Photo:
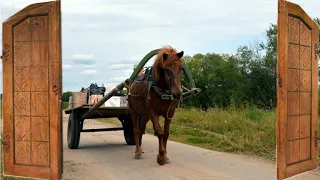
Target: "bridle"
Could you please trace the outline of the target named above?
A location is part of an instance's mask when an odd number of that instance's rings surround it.
[[[180,76],[170,75],[168,74],[170,74],[168,70],[168,69],[163,68],[165,73],[165,78],[166,82],[169,86],[169,90],[167,90],[171,93],[169,94],[172,94],[171,89],[171,85],[172,87],[171,82],[173,81],[170,81],[176,78],[180,80],[181,82],[182,78]],[[182,100],[182,96],[178,99],[176,99],[171,102],[166,112],[166,117],[169,121],[170,120],[174,117],[169,117],[169,111],[171,110],[171,106],[172,106],[174,102],[178,102],[178,103]]]
[[[182,78],[180,76],[170,75],[172,76],[167,75],[170,74],[168,70],[168,69],[163,68],[165,73],[165,78],[166,82],[169,86],[169,90],[171,93],[171,85],[172,87],[171,83],[172,81],[171,80],[176,78],[180,80],[181,82]]]

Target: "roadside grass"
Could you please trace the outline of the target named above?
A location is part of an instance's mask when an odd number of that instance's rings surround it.
[[[237,108],[233,108],[223,109],[215,108],[207,111],[207,112],[196,109],[177,109],[176,113],[171,123],[169,140],[179,142],[204,148],[222,152],[226,152],[246,155],[258,157],[261,157],[266,160],[276,161],[276,110],[264,111],[254,108],[245,108],[241,109]],[[112,118],[108,119],[101,119],[101,121],[120,126],[122,125],[117,119]],[[151,120],[149,121],[146,129],[146,133],[153,135],[154,132]],[[161,126],[162,128],[164,124],[164,118],[160,118]],[[319,159],[320,157],[320,147],[319,150]],[[319,125],[319,132],[320,130],[320,123]]]
[[[69,106],[69,102],[64,102],[63,100],[62,105],[62,109],[64,110],[68,108]]]

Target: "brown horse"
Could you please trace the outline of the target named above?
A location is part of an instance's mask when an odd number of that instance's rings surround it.
[[[167,156],[167,142],[169,135],[169,128],[171,120],[175,113],[175,109],[182,97],[182,85],[181,81],[183,70],[183,64],[182,57],[184,53],[182,50],[179,54],[176,50],[169,46],[161,49],[158,53],[152,68],[153,82],[152,88],[148,88],[149,81],[147,80],[133,82],[129,89],[128,98],[129,105],[131,110],[134,129],[135,143],[136,141],[135,159],[141,159],[143,151],[141,147],[142,141],[142,134],[144,134],[147,122],[151,119],[155,132],[159,140],[159,153],[157,156],[157,162],[161,165],[169,163],[169,159]],[[159,120],[159,116],[165,117],[164,130],[162,130]],[[138,115],[143,115],[143,119],[139,130],[138,121]],[[174,98],[167,99],[161,98],[164,93]]]

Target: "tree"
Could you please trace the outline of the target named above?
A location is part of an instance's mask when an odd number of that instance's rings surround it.
[[[319,43],[320,41],[320,18],[316,17],[318,18],[315,18],[314,20],[319,26],[319,34],[318,32],[319,39]],[[318,50],[320,54],[320,43],[318,45]]]
[[[72,92],[68,91],[66,93],[65,91],[62,95],[62,101],[65,102],[69,102],[69,97],[72,96]]]
[[[266,31],[266,42],[260,42],[256,41],[249,45],[240,46],[235,55],[210,53],[204,54],[196,54],[193,56],[185,56],[184,60],[194,79],[196,86],[201,88],[201,93],[197,96],[193,96],[184,102],[183,106],[196,106],[205,109],[211,106],[223,107],[227,107],[231,105],[240,106],[248,104],[257,106],[264,109],[271,109],[276,107],[277,96],[276,98],[277,65],[278,61],[277,42],[278,28],[276,24],[271,24]],[[316,17],[315,21],[320,25],[320,19]],[[319,41],[320,39],[320,32],[319,34]],[[319,51],[320,49],[320,42],[319,44]]]

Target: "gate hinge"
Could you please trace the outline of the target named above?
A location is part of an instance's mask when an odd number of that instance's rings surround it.
[[[5,44],[4,47],[3,51],[2,49],[2,54],[1,59],[7,60],[9,55],[9,44]]]
[[[318,61],[319,49],[317,42],[314,46],[315,52],[315,60]]]

